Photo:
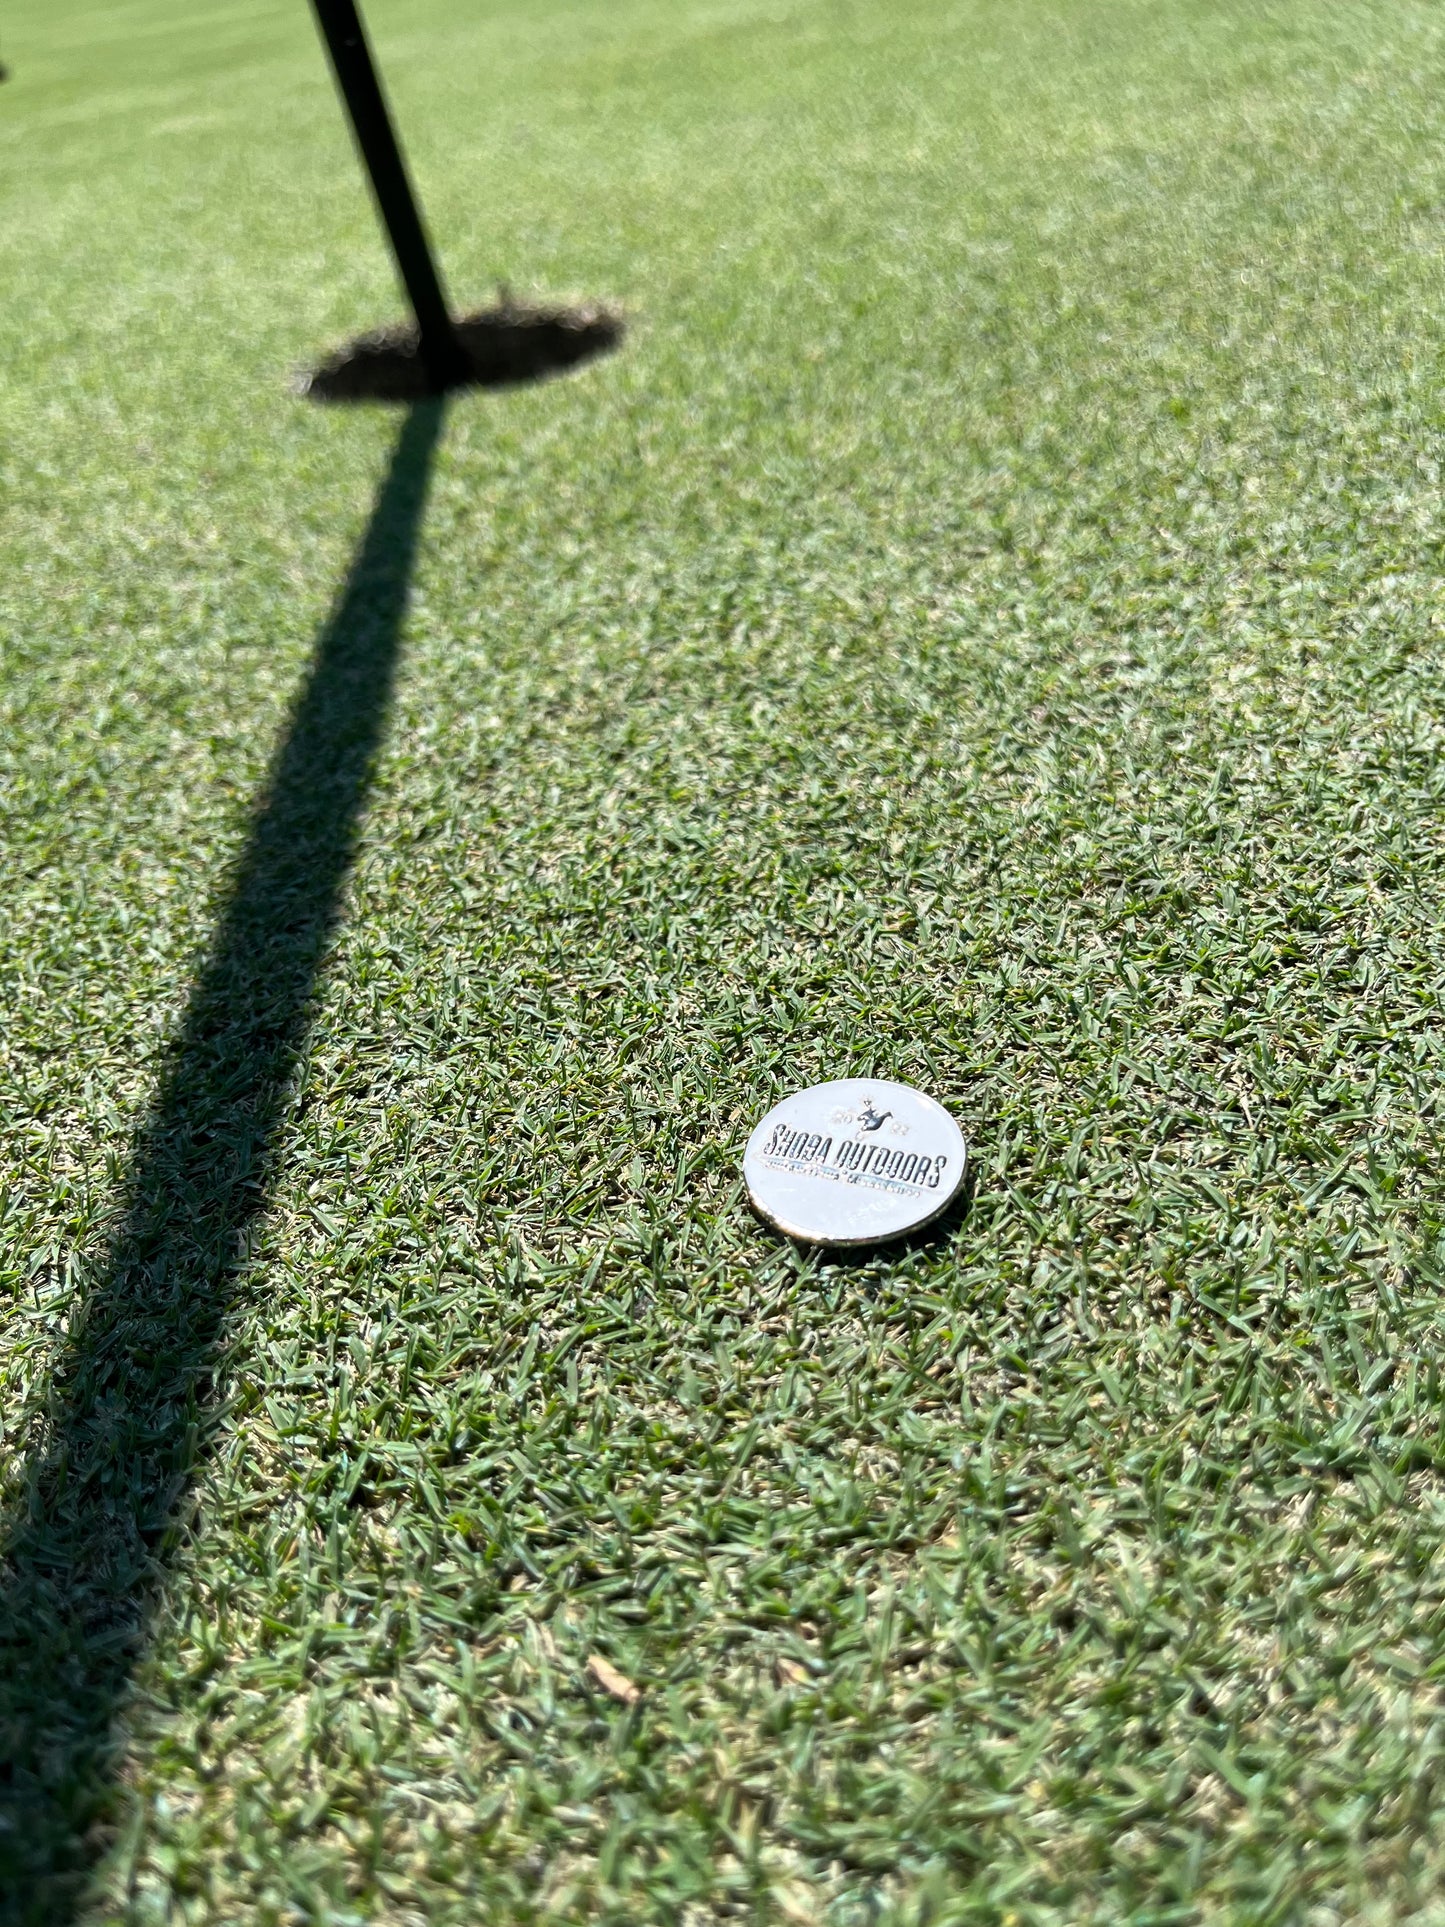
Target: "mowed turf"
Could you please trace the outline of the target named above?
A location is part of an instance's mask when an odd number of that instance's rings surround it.
[[[318,410],[289,392],[292,372],[400,306],[302,0],[52,2],[6,21],[0,112],[0,1305],[0,1918],[11,1923],[926,1923],[1445,1922],[1445,1255],[1442,431],[1445,427],[1445,15],[1422,0],[670,0],[373,0],[373,31],[457,299],[605,297],[631,316],[623,351],[554,382],[416,412]],[[914,1081],[951,1106],[977,1157],[969,1206],[933,1241],[842,1265],[790,1249],[747,1215],[738,1170],[750,1125],[786,1089],[853,1072]]]

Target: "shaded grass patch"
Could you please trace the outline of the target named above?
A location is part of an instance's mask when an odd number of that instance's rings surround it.
[[[332,934],[390,704],[418,528],[444,403],[421,402],[405,420],[370,522],[283,738],[212,946],[126,1173],[127,1209],[111,1252],[81,1288],[55,1368],[49,1406],[33,1435],[31,1470],[0,1551],[0,1917],[62,1921],[76,1901],[91,1858],[110,1838],[100,1803],[113,1762],[112,1725],[175,1541],[192,1473],[215,1420],[214,1371],[230,1320],[234,1281],[276,1172],[275,1139],[312,1014],[318,972]]]

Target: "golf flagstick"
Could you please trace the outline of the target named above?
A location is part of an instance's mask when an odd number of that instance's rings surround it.
[[[469,377],[468,363],[451,318],[421,218],[391,122],[355,0],[312,0],[314,10],[417,324],[420,352],[433,390],[438,393],[465,383]]]

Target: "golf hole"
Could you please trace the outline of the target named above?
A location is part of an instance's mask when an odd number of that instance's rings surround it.
[[[600,306],[543,308],[506,303],[459,319],[454,326],[470,372],[457,386],[496,387],[539,380],[617,347],[625,329],[620,315]],[[367,334],[346,345],[298,382],[300,392],[313,400],[331,403],[416,401],[433,393],[414,327],[400,326]]]

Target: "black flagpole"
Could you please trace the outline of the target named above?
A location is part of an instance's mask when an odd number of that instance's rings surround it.
[[[440,393],[467,380],[467,361],[452,322],[418,208],[394,132],[355,0],[313,0],[314,10],[416,321],[421,355],[433,389]]]

